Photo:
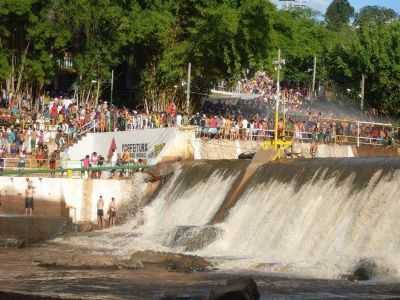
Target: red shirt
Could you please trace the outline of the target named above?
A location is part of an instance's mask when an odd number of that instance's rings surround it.
[[[210,128],[217,128],[218,123],[216,118],[212,118],[210,121]]]

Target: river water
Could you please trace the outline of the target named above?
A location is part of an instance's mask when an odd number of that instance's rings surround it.
[[[87,270],[55,268],[42,268],[33,263],[38,259],[42,259],[54,252],[54,245],[47,245],[40,247],[27,249],[9,250],[0,250],[0,290],[17,292],[23,294],[45,295],[67,299],[112,299],[175,300],[189,299],[196,300],[205,299],[211,289],[225,284],[226,280],[237,277],[250,276],[256,280],[261,294],[261,299],[383,299],[398,299],[400,292],[400,285],[395,282],[352,282],[340,280],[324,280],[299,278],[282,274],[271,274],[250,272],[246,271],[224,272],[220,271],[188,274],[169,272],[158,269],[134,270],[86,269]],[[10,299],[6,297],[2,298],[0,293],[0,299]]]
[[[218,271],[192,274],[178,274],[159,271],[99,271],[45,270],[43,277],[37,277],[36,281],[48,291],[70,291],[74,294],[84,292],[90,297],[98,290],[103,297],[109,295],[110,299],[137,299],[131,295],[137,295],[138,299],[161,299],[169,293],[189,299],[203,296],[214,286],[223,283],[227,278],[249,274],[255,277],[262,291],[263,299],[285,299],[384,298],[400,295],[399,275],[400,265],[400,237],[397,230],[400,226],[400,203],[397,198],[400,185],[400,160],[395,158],[351,159],[321,159],[271,163],[258,168],[254,174],[244,185],[239,197],[232,198],[232,190],[240,184],[250,164],[245,161],[201,161],[182,164],[167,181],[151,202],[125,224],[94,235],[83,235],[57,240],[55,244],[59,247],[68,246],[100,251],[119,258],[127,257],[136,251],[151,250],[196,255],[209,259]],[[352,283],[340,279],[354,273],[366,261],[371,268],[369,281],[362,283]],[[22,280],[28,288],[32,282],[28,276]]]

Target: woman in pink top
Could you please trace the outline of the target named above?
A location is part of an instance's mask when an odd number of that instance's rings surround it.
[[[82,160],[82,164],[83,168],[82,173],[85,174],[88,170],[90,166],[90,162],[89,155],[86,155],[84,159]]]

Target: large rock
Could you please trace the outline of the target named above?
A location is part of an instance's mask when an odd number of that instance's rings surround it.
[[[353,268],[350,274],[342,276],[342,278],[352,281],[364,281],[376,279],[385,279],[393,277],[397,277],[397,270],[393,267],[387,262],[381,259],[365,258],[359,261]]]
[[[139,251],[132,254],[129,260],[124,262],[126,265],[130,265],[135,266],[139,264],[142,264],[144,268],[152,266],[163,268],[169,271],[174,272],[186,272],[205,271],[211,267],[210,263],[202,257],[189,255],[170,253],[165,252],[147,251]]]
[[[238,279],[228,280],[226,286],[220,287],[215,288],[211,290],[209,296],[207,300],[260,300],[260,294],[256,282],[251,278],[236,278]]]
[[[0,236],[0,248],[23,248],[25,245],[25,241],[23,240],[11,238],[1,238]]]
[[[175,230],[170,233],[167,239],[164,244],[168,247],[173,248],[182,248],[182,250],[190,252],[202,249],[217,240],[222,234],[222,230],[214,226],[177,226]]]

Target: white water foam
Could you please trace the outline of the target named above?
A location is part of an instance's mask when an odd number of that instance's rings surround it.
[[[291,185],[275,181],[268,185],[260,184],[253,187],[244,193],[235,207],[231,211],[228,218],[221,226],[225,233],[222,238],[197,254],[205,256],[221,256],[241,258],[237,260],[227,260],[222,266],[226,268],[246,268],[264,263],[279,265],[278,269],[320,278],[335,278],[350,271],[352,267],[363,257],[374,258],[400,269],[400,237],[396,231],[400,224],[400,220],[397,216],[400,211],[400,202],[396,201],[399,185],[389,178],[380,178],[378,188],[374,187],[381,175],[377,172],[364,190],[355,192],[352,184],[353,176],[348,177],[339,187],[335,178],[323,179],[323,174],[315,174],[314,178],[298,190]],[[399,178],[399,171],[396,171],[395,178]]]
[[[256,176],[250,183],[223,223],[217,225],[223,232],[220,238],[205,248],[193,253],[210,258],[214,258],[220,269],[255,269],[264,271],[287,272],[294,274],[323,278],[336,278],[351,271],[354,266],[363,258],[370,258],[385,266],[390,266],[390,276],[395,277],[400,269],[400,237],[398,233],[400,226],[400,204],[398,197],[400,170],[386,173],[380,168],[374,169],[362,186],[358,186],[363,169],[346,173],[341,168],[317,167],[310,178],[302,181],[303,173],[294,165],[282,173],[293,172],[285,181],[271,169],[258,169]],[[107,231],[100,237],[93,238],[87,245],[96,245],[114,250],[119,255],[127,255],[135,250],[145,250],[178,251],[164,246],[169,234],[181,226],[203,226],[209,224],[220,207],[240,172],[236,170],[229,172],[216,163],[206,162],[215,165],[205,176],[196,169],[191,173],[182,169],[177,171],[160,192],[156,199],[143,210],[143,215],[126,224]],[[298,168],[308,168],[306,163]],[[80,238],[79,243],[85,243],[84,238]]]

